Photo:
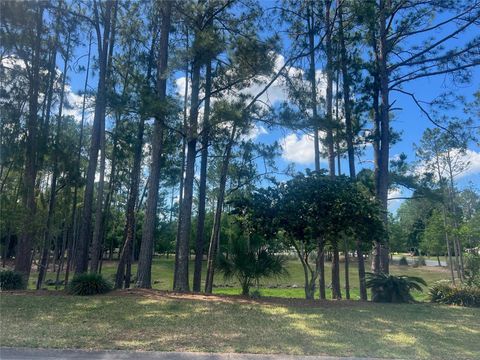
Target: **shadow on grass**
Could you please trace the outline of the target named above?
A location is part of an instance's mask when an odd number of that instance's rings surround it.
[[[478,356],[478,347],[480,310],[424,304],[403,305],[360,303],[356,306],[294,307],[271,304],[184,300],[130,296],[103,296],[84,298],[65,296],[6,296],[1,297],[1,311],[2,345],[62,348],[158,350],[305,354],[424,359],[470,359]]]

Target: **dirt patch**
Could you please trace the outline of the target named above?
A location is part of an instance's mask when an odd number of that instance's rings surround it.
[[[320,307],[318,308],[333,307],[350,307],[359,306],[363,307],[367,304],[374,304],[369,302],[356,301],[352,300],[310,300],[295,298],[266,297],[255,299],[237,295],[216,295],[192,293],[180,293],[171,291],[133,288],[134,289],[115,290],[107,294],[96,296],[132,297],[136,297],[154,299],[168,299],[182,301],[200,301],[237,304],[251,304],[272,305],[303,308]],[[52,290],[23,290],[21,291],[2,291],[1,295],[10,295],[47,296],[72,296],[61,290],[56,291]]]

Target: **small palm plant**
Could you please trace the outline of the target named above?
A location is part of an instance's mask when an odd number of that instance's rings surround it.
[[[248,296],[250,292],[250,288],[262,278],[269,277],[278,277],[288,275],[285,265],[287,260],[282,256],[276,255],[266,247],[254,248],[249,247],[245,242],[239,241],[233,244],[227,259],[223,254],[218,258],[217,267],[223,274],[226,279],[236,278],[240,282],[242,289],[242,295]]]
[[[427,286],[427,284],[421,277],[401,276],[397,276],[380,273],[379,274],[367,273],[367,277],[366,286],[372,290],[372,302],[403,303],[413,302],[414,300],[410,292],[412,290],[417,290],[421,292],[423,291],[421,285]]]

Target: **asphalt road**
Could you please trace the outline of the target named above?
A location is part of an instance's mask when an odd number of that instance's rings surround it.
[[[74,350],[40,349],[16,348],[0,348],[0,360],[58,360],[62,359],[69,360],[165,360],[373,360],[373,358],[338,357],[320,356],[299,356],[277,355],[239,354],[192,353],[168,352],[148,352],[116,351],[96,351]]]

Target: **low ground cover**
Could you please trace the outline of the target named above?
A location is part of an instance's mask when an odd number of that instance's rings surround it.
[[[93,297],[77,297],[49,291],[46,296],[43,292],[2,294],[0,299],[1,309],[1,346],[14,346],[62,348],[230,352],[300,354],[319,354],[343,356],[362,356],[415,359],[475,359],[480,353],[478,342],[480,335],[480,309],[468,309],[459,307],[427,304],[378,304],[348,301],[331,301],[317,302],[307,307],[302,299],[297,303],[266,301],[257,302],[236,297],[189,295],[179,298],[175,295],[170,296],[154,291],[124,290]]]

